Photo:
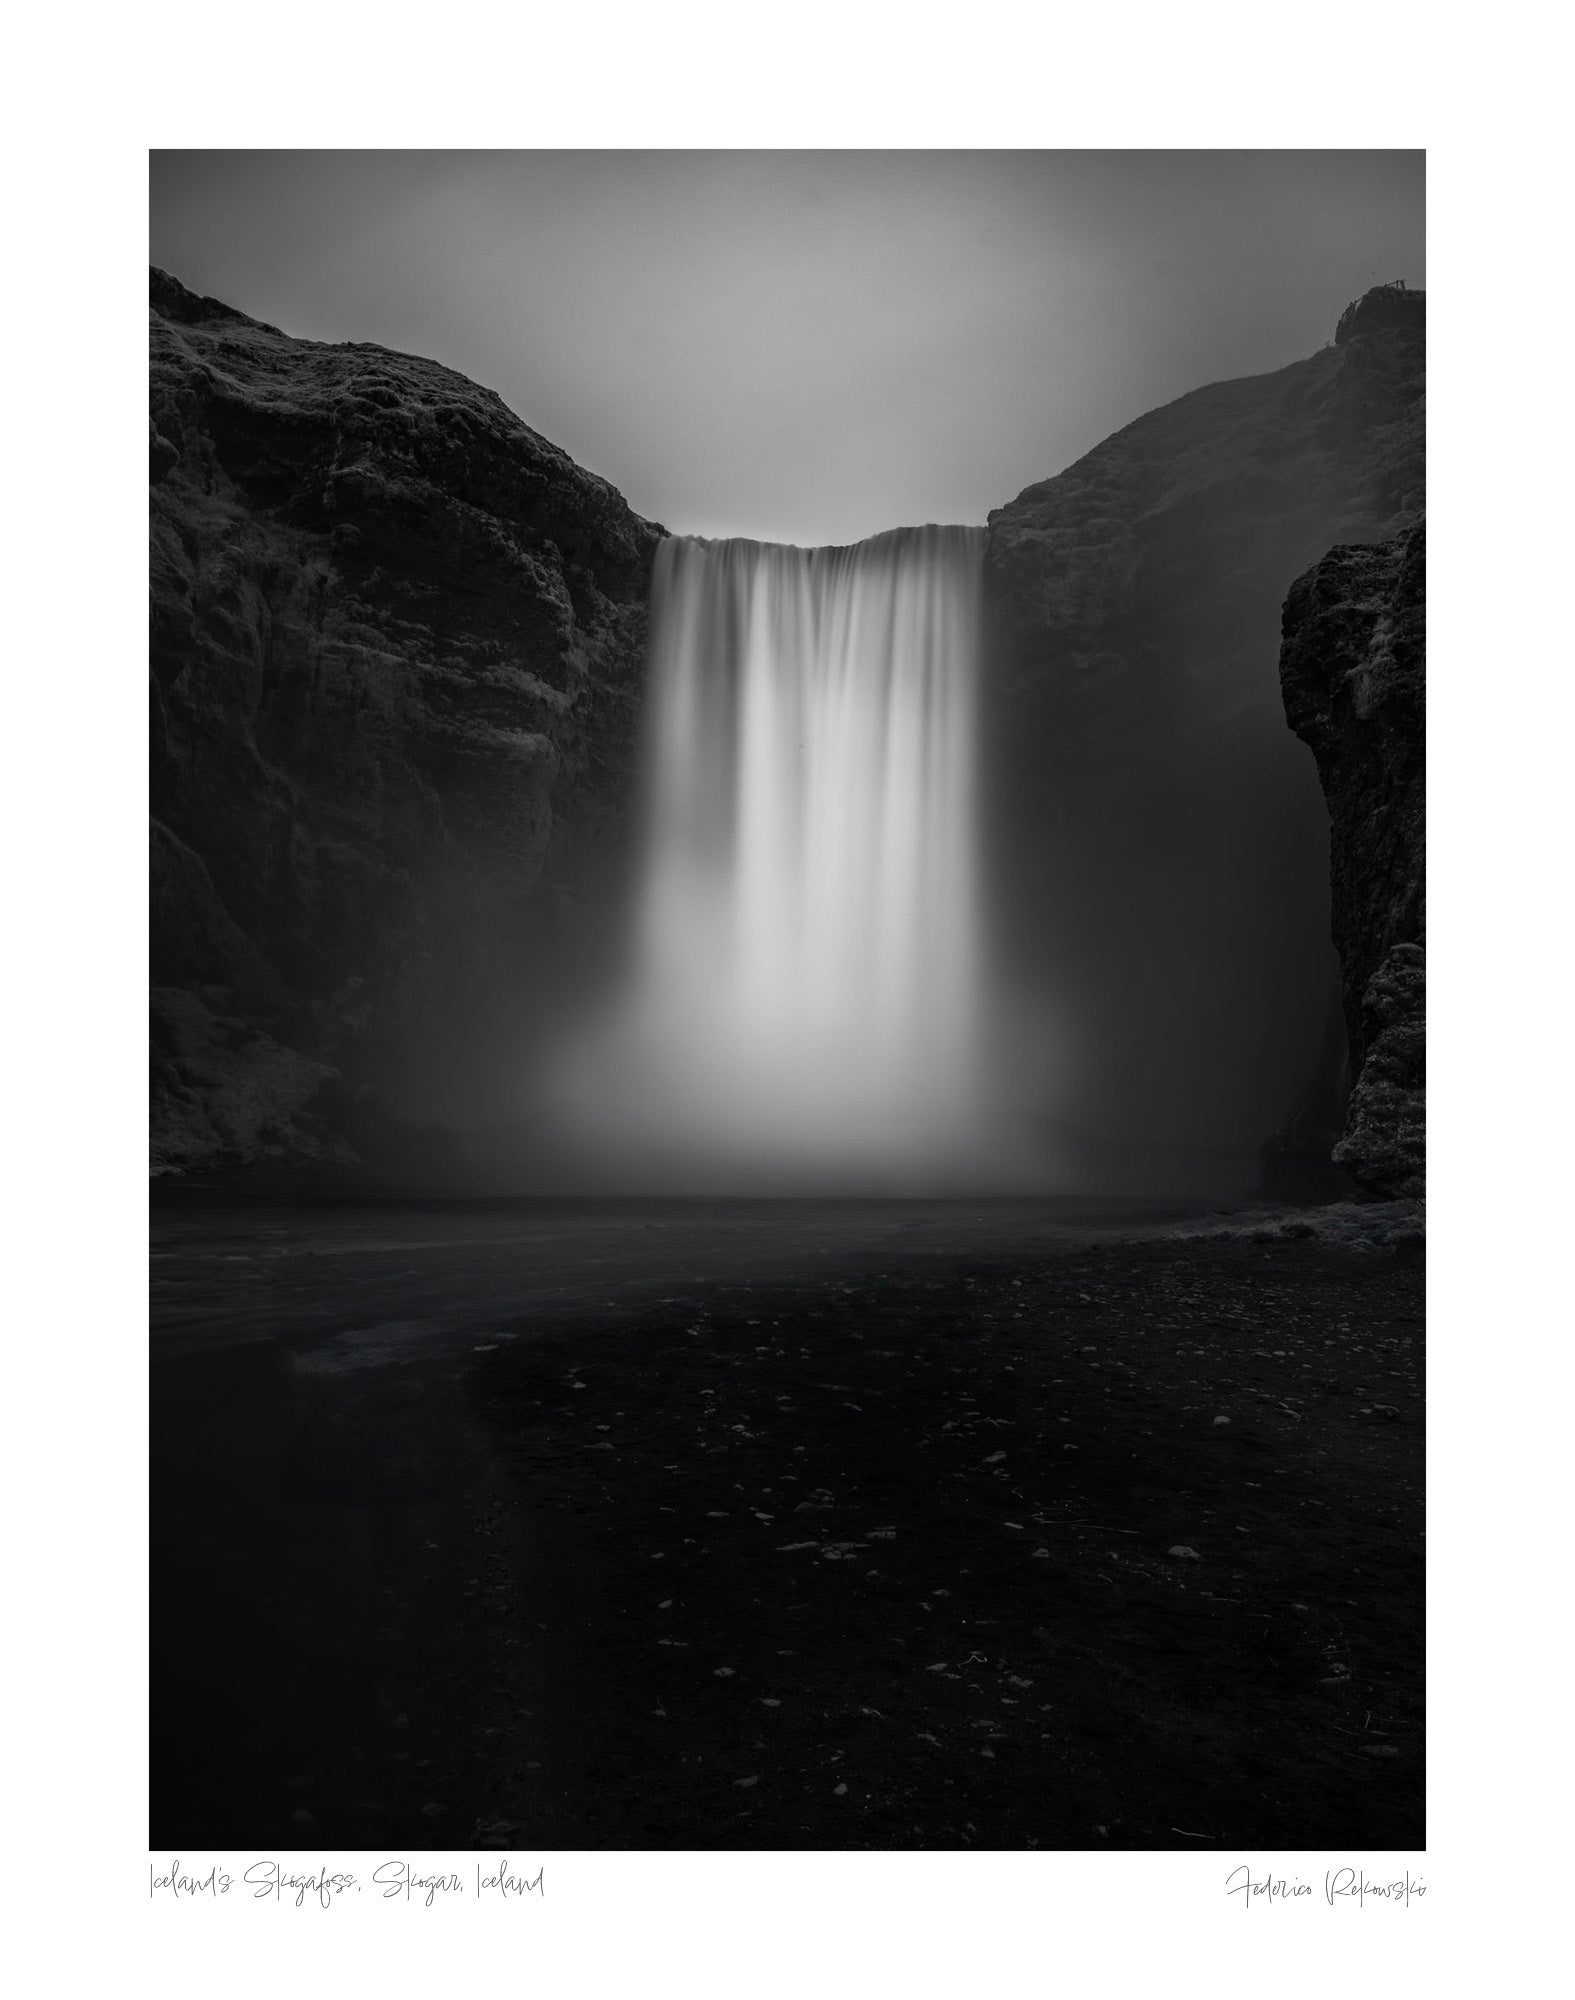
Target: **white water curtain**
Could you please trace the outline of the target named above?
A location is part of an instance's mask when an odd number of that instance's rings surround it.
[[[982,530],[928,527],[893,531],[853,547],[810,550],[740,541],[668,540],[658,552],[654,584],[644,875],[632,982],[613,1019],[583,1046],[572,1077],[581,1124],[613,1144],[714,1168],[717,1179],[840,1169],[892,1188],[923,1180],[969,1144],[980,1115],[979,981],[974,798],[977,619]]]

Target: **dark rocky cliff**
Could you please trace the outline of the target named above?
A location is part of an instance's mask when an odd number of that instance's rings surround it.
[[[1284,605],[1280,673],[1286,716],[1297,735],[1312,748],[1329,809],[1333,937],[1340,956],[1342,995],[1353,1077],[1345,1128],[1333,1157],[1369,1194],[1421,1197],[1425,1186],[1425,529],[1422,523],[1380,546],[1337,547],[1296,581]]]
[[[1288,583],[1334,542],[1380,541],[1421,513],[1424,488],[1425,294],[1383,286],[1346,309],[1330,346],[1275,373],[1205,386],[1135,421],[1058,476],[1033,486],[990,516],[986,565],[998,670],[1022,697],[1037,692],[1075,737],[1079,718],[1097,726],[1120,691],[1137,719],[1159,730],[1195,684],[1213,691],[1212,719],[1239,705],[1277,706],[1272,674],[1264,671],[1263,635],[1274,636]]]
[[[330,345],[291,338],[154,271],[151,281],[151,934],[154,1167],[163,1171],[352,1156],[369,1116],[509,1115],[487,1101],[530,1028],[521,993],[548,989],[615,865],[631,799],[650,563],[663,531],[634,515],[615,490],[530,430],[495,395],[439,365],[366,344]]]
[[[1310,1077],[1341,1059],[1324,1034],[1334,968],[1329,943],[1328,818],[1311,759],[1286,729],[1276,676],[1281,606],[1294,579],[1335,543],[1383,543],[1420,517],[1424,490],[1425,295],[1390,285],[1348,308],[1329,347],[1270,375],[1209,385],[1137,420],[1064,472],[991,514],[987,541],[988,701],[1004,947],[1026,989],[1046,995],[1060,1023],[1052,1086],[1082,1128],[1174,1145],[1256,1146],[1304,1098]]]

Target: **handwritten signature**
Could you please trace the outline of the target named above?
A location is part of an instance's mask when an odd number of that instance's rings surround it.
[[[1427,1894],[1425,1883],[1406,1871],[1401,1878],[1374,1881],[1359,1868],[1348,1866],[1325,1871],[1322,1881],[1322,1899],[1332,1908],[1347,1900],[1363,1906],[1370,1900],[1383,1905],[1406,1907]],[[1248,1864],[1242,1864],[1228,1874],[1225,1885],[1227,1895],[1240,1896],[1242,1908],[1315,1899],[1316,1885],[1299,1877],[1288,1878],[1267,1875],[1255,1878]]]

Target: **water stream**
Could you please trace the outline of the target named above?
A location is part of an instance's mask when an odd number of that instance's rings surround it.
[[[852,547],[815,549],[675,537],[660,548],[655,569],[643,870],[630,981],[613,1015],[584,1040],[567,1073],[581,1131],[633,1159],[664,1158],[724,1189],[731,1179],[839,1173],[881,1188],[917,1187],[964,1163],[982,1143],[981,965],[976,874],[975,723],[980,529],[927,527],[892,531]]]

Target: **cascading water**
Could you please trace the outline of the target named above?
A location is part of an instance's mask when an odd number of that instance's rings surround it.
[[[654,579],[644,867],[631,979],[613,1017],[582,1042],[565,1078],[579,1129],[636,1168],[659,1160],[716,1188],[841,1177],[859,1185],[901,1188],[943,1180],[977,1153],[983,1132],[980,967],[975,874],[975,673],[982,530],[930,527],[894,531],[849,548],[807,548],[672,538],[659,549]]]

